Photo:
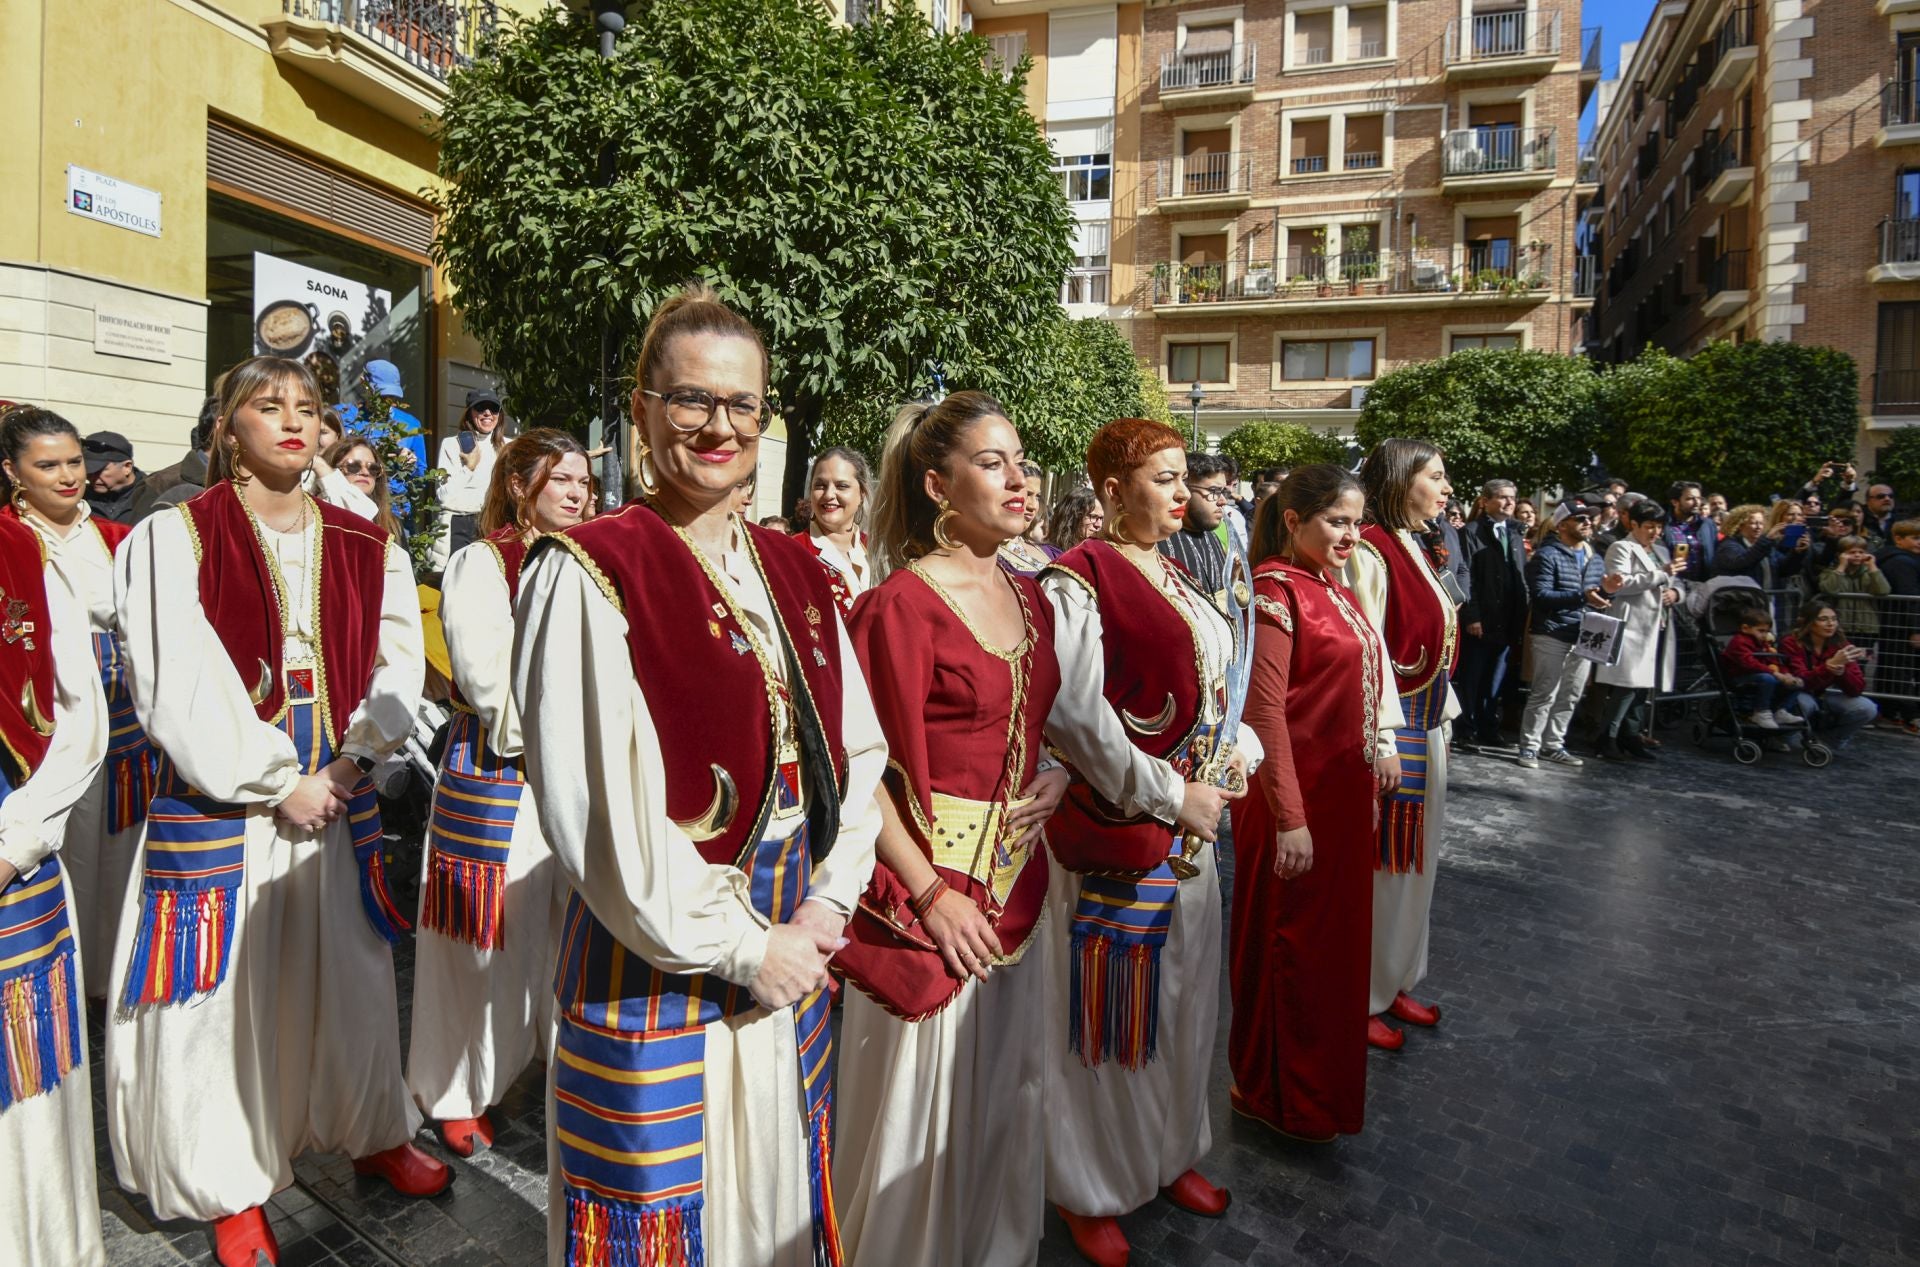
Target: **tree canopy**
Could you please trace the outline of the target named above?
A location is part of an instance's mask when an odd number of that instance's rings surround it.
[[[1521,349],[1475,349],[1400,368],[1382,376],[1369,389],[1356,430],[1360,443],[1369,448],[1389,436],[1423,439],[1442,449],[1454,487],[1467,491],[1489,478],[1504,477],[1528,488],[1577,484],[1588,468],[1599,426],[1595,403],[1597,377],[1587,360]]]
[[[442,121],[441,172],[448,181],[436,254],[457,290],[463,314],[521,416],[578,427],[596,414],[600,329],[609,323],[628,366],[653,308],[688,280],[703,279],[754,322],[769,343],[772,388],[789,426],[789,484],[794,486],[832,404],[889,404],[927,389],[932,361],[943,362],[950,387],[981,387],[1011,401],[1041,395],[1060,279],[1071,264],[1071,221],[1044,136],[1024,105],[1024,71],[1005,77],[985,65],[986,42],[970,35],[935,35],[909,3],[880,8],[861,26],[837,25],[822,0],[678,0],[637,6],[611,60],[598,57],[592,24],[550,9],[512,23],[452,85]]]
[[[1244,479],[1257,469],[1273,467],[1287,468],[1316,463],[1345,464],[1346,445],[1339,437],[1298,423],[1275,420],[1257,420],[1244,424],[1226,436],[1219,445],[1219,452],[1234,459]]]
[[[1892,485],[1900,506],[1909,505],[1920,493],[1920,427],[1905,427],[1890,433],[1876,453],[1871,478]]]

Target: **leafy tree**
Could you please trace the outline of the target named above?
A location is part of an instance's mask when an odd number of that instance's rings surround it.
[[[1793,486],[1827,460],[1854,450],[1859,422],[1857,365],[1849,355],[1833,349],[1785,343],[1751,342],[1743,344],[1720,342],[1683,361],[1652,348],[1606,375],[1598,400],[1608,428],[1602,450],[1609,463],[1645,489],[1661,489],[1676,479],[1691,479],[1725,493],[1731,501],[1761,501],[1784,486]]]
[[[1876,452],[1871,479],[1892,485],[1900,506],[1909,505],[1920,493],[1920,427],[1906,427],[1891,433]]]
[[[1268,419],[1248,422],[1226,436],[1219,445],[1219,452],[1234,459],[1245,478],[1255,470],[1270,467],[1291,467],[1316,463],[1345,464],[1346,445],[1339,437],[1298,423]]]
[[[1041,371],[1033,331],[1057,312],[1057,282],[1071,263],[1071,220],[1041,131],[1024,106],[1024,72],[1007,79],[985,67],[986,42],[967,35],[936,36],[909,3],[884,7],[862,26],[837,26],[823,0],[678,0],[638,5],[612,59],[599,59],[592,25],[549,9],[517,22],[452,82],[441,131],[441,172],[448,180],[436,253],[518,414],[579,426],[595,414],[600,328],[609,323],[629,365],[650,312],[688,279],[705,279],[758,326],[770,346],[773,388],[789,429],[786,496],[795,496],[807,461],[836,400],[868,408],[925,391],[930,361],[944,362],[949,379],[1018,399],[1035,390]]]
[[[416,578],[426,578],[433,546],[444,533],[437,490],[448,474],[439,468],[419,469],[412,451],[402,442],[423,432],[419,428],[397,422],[392,416],[393,403],[373,386],[371,379],[363,376],[357,414],[350,433],[366,441],[387,474],[391,502],[395,513],[406,527],[406,543]]]
[[[1358,441],[1369,449],[1383,439],[1396,436],[1423,439],[1442,449],[1453,485],[1465,491],[1492,477],[1510,478],[1524,488],[1576,483],[1589,465],[1599,421],[1594,406],[1596,377],[1585,359],[1520,349],[1474,349],[1398,369],[1380,377],[1369,390],[1356,429]]]

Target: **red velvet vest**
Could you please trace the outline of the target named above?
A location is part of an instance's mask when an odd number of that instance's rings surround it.
[[[525,558],[529,547],[517,525],[507,525],[474,544],[492,550],[503,572],[509,592],[509,622],[513,617],[513,608],[517,604],[518,588]],[[473,711],[461,692],[458,682],[450,682],[452,699],[456,706],[465,711]]]
[[[634,503],[534,543],[530,558],[554,546],[569,549],[626,619],[631,665],[658,733],[670,817],[684,823],[700,818],[717,795],[717,766],[732,778],[741,805],[717,836],[695,845],[705,859],[719,865],[738,865],[758,843],[775,801],[776,720],[769,697],[774,688],[752,650],[752,633],[686,542],[650,505]],[[782,637],[765,652],[787,658],[787,677],[803,755],[811,849],[816,860],[826,854],[836,834],[848,764],[841,733],[842,679],[840,617],[829,582],[818,560],[795,540],[755,526],[744,525],[746,544],[773,601]]]
[[[260,540],[236,490],[224,480],[181,506],[195,543],[202,608],[251,696],[261,721],[276,722],[286,710],[286,690],[282,666],[284,632],[273,578]],[[366,520],[322,501],[312,502],[321,522],[318,632],[321,644],[317,687],[330,743],[337,749],[352,714],[365,698],[376,660],[389,534]]]
[[[132,528],[114,521],[105,519],[97,515],[89,515],[87,522],[98,535],[110,556],[116,553],[119,546],[130,534]],[[24,523],[12,502],[0,504],[0,517],[19,523]]]
[[[1432,565],[1424,556],[1416,557],[1403,535],[1369,522],[1361,529],[1362,544],[1379,558],[1388,574],[1388,597],[1382,634],[1388,649],[1399,695],[1408,696],[1428,686],[1442,670],[1451,674],[1456,653],[1457,629],[1455,613],[1434,587]]]
[[[53,636],[45,582],[45,558],[39,536],[15,517],[0,521],[0,742],[4,743],[12,765],[7,774],[16,788],[30,778],[44,759],[52,735],[56,690],[51,640]]]
[[[1123,728],[1136,748],[1158,759],[1172,761],[1186,749],[1199,723],[1202,687],[1193,632],[1163,592],[1110,543],[1092,538],[1066,552],[1043,573],[1065,573],[1094,593],[1101,618],[1105,700],[1121,718]],[[1062,865],[1077,871],[1145,871],[1159,865],[1172,847],[1171,825],[1126,813],[1076,776],[1048,828],[1049,841]]]

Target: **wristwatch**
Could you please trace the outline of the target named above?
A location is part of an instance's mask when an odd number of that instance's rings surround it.
[[[355,755],[348,758],[355,767],[364,775],[370,774],[377,762],[371,757],[366,755]]]

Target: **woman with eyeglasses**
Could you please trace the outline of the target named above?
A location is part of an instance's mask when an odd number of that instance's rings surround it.
[[[1096,1264],[1123,1264],[1130,1251],[1117,1220],[1163,1193],[1173,1205],[1208,1218],[1223,1215],[1230,1196],[1197,1172],[1212,1143],[1207,1099],[1218,1012],[1222,893],[1212,843],[1226,801],[1242,793],[1258,744],[1246,727],[1226,734],[1230,666],[1242,652],[1235,628],[1208,594],[1155,547],[1180,530],[1189,505],[1184,441],[1172,427],[1130,418],[1102,427],[1090,443],[1087,466],[1105,508],[1105,537],[1076,545],[1042,574],[1041,585],[1052,606],[1062,683],[1046,732],[1076,776],[1047,829],[1055,867],[1050,877],[1052,959],[1047,1114],[1047,1197],[1061,1210],[1079,1251]]]
[[[404,542],[405,534],[391,507],[391,491],[387,473],[374,448],[358,435],[348,434],[320,453],[312,468],[319,473],[317,480],[309,479],[309,491],[320,499],[372,522],[388,532],[394,540]]]
[[[583,523],[590,500],[588,463],[583,447],[565,432],[536,428],[511,441],[501,452],[481,518],[482,538],[453,555],[443,577],[439,610],[451,663],[454,712],[438,774],[423,861],[407,1081],[415,1101],[454,1153],[467,1157],[494,1140],[487,1110],[498,1102],[536,1053],[545,1054],[552,1017],[552,971],[563,890],[540,830],[538,816],[525,788],[519,715],[510,692],[514,605],[526,551],[538,537]]]
[[[420,1121],[404,1082],[391,945],[409,928],[386,888],[379,811],[368,773],[410,733],[425,674],[419,607],[409,559],[386,531],[303,491],[319,430],[320,390],[302,362],[256,356],[223,377],[206,492],[138,524],[116,558],[116,591],[137,709],[163,761],[114,956],[105,1081],[116,1169],[122,1185],[147,1197],[158,1218],[213,1221],[218,1262],[239,1265],[278,1254],[263,1204],[292,1181],[294,1157],[309,1150],[349,1155],[356,1173],[381,1177],[403,1196],[433,1196],[451,1184],[450,1169],[409,1142]]]
[[[843,615],[851,612],[854,600],[874,583],[867,547],[867,536],[863,528],[872,481],[867,461],[858,451],[844,446],[833,446],[815,456],[809,477],[807,530],[799,538],[828,571]]]
[[[1041,1238],[1044,1212],[1044,1138],[1041,1132],[1047,974],[1033,947],[1048,890],[1043,828],[1068,783],[1041,734],[1059,686],[1050,609],[1033,580],[1005,569],[1002,545],[1025,529],[1034,485],[1024,471],[1021,440],[999,403],[982,392],[960,391],[935,404],[907,405],[889,431],[874,512],[874,550],[889,576],[860,601],[849,625],[889,746],[878,864],[837,964],[847,977],[835,1174],[850,1264],[886,1267],[913,1262],[985,1267],[1033,1261]]]
[[[642,342],[632,400],[641,501],[536,542],[528,553],[518,604],[514,675],[529,786],[559,871],[571,885],[555,975],[558,1014],[548,1113],[550,1258],[558,1264],[698,1262],[803,1267],[840,1258],[828,1169],[832,1115],[828,967],[872,870],[886,746],[827,576],[811,552],[730,512],[732,491],[755,466],[767,411],[767,353],[756,329],[702,286],[671,297],[655,311]]]
[[[1047,541],[1062,554],[1087,539],[1100,536],[1104,527],[1104,513],[1097,498],[1091,489],[1081,488],[1068,493],[1055,505],[1048,520]]]

